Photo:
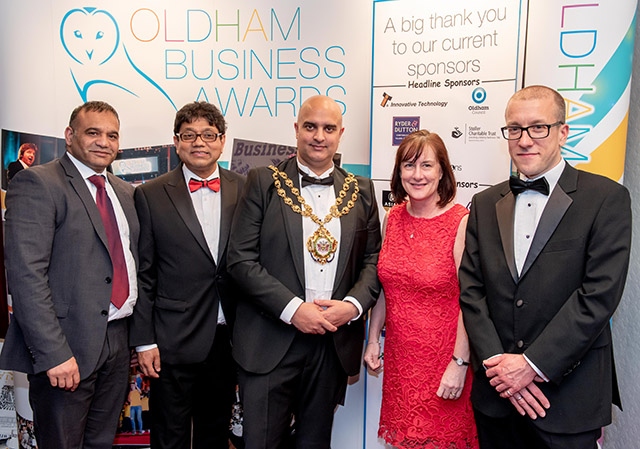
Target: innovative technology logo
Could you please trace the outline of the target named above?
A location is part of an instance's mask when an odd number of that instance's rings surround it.
[[[71,78],[83,102],[88,101],[89,91],[92,87],[112,87],[135,97],[142,97],[140,83],[136,81],[142,79],[144,85],[149,86],[168,100],[175,109],[177,109],[171,98],[161,86],[135,64],[121,39],[121,33],[116,19],[110,12],[92,7],[70,9],[63,17],[60,26],[60,41],[65,51],[71,59],[70,66]],[[123,67],[130,67],[134,72],[123,70]],[[96,78],[96,70],[99,66],[98,72],[101,76]]]

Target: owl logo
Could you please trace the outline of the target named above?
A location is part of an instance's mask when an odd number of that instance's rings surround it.
[[[62,20],[60,28],[60,38],[63,46],[68,55],[79,64],[96,63],[100,66],[113,57],[118,47],[120,40],[120,32],[116,20],[109,12],[90,7],[81,9],[73,9],[67,12]]]
[[[156,92],[160,92],[170,103],[177,110],[176,106],[164,89],[134,63],[121,40],[120,31],[116,20],[112,14],[107,11],[93,7],[70,9],[63,17],[60,27],[60,40],[65,51],[79,67],[70,69],[71,76],[80,96],[84,102],[88,101],[88,93],[90,88],[97,85],[111,86],[139,98],[142,96],[124,84],[133,76],[138,75],[151,85]],[[126,64],[130,65],[135,73],[123,73],[122,68]],[[96,68],[106,76],[102,78],[92,78],[96,72]],[[81,73],[90,73],[88,80],[81,80]],[[117,69],[109,68],[112,64],[106,64],[117,59],[121,60],[114,63]],[[118,52],[121,47],[126,59],[122,59]]]

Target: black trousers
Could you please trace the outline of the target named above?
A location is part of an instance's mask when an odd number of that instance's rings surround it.
[[[46,372],[28,376],[30,384],[29,391],[29,400],[34,413],[34,422],[37,444],[40,449],[108,449],[112,448],[119,417],[127,395],[130,354],[128,343],[128,330],[126,320],[116,320],[108,323],[106,337],[96,370],[88,377],[82,380],[76,390],[72,392],[51,386]]]
[[[226,325],[218,325],[213,345],[207,358],[201,363],[172,365],[162,361],[162,352],[160,378],[150,380],[151,449],[229,449],[229,429],[233,402],[235,401],[236,381],[236,366],[231,356],[231,350],[229,332]]]
[[[346,390],[347,376],[338,358],[331,335],[311,335],[298,332],[289,350],[283,359],[272,372],[265,374],[256,374],[239,369],[240,393],[244,409],[243,434],[246,449],[283,449],[291,447],[291,426],[293,418],[294,440],[294,447],[298,449],[329,449],[335,408],[343,401]]]
[[[479,441],[481,449],[597,449],[597,439],[601,436],[601,429],[574,434],[556,434],[543,431],[534,425],[530,418],[521,416],[514,410],[508,417],[496,418],[489,417],[474,409]]]

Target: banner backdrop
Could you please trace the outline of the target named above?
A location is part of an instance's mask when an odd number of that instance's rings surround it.
[[[319,2],[281,1],[270,5],[254,0],[215,2],[204,0],[167,1],[97,1],[90,4],[76,0],[26,0],[0,3],[0,37],[4,43],[0,60],[3,68],[0,78],[3,100],[0,106],[0,126],[5,129],[61,138],[72,108],[89,99],[105,99],[118,110],[121,120],[121,148],[170,145],[175,110],[190,101],[205,100],[217,105],[225,115],[229,125],[226,151],[222,157],[227,164],[231,158],[231,143],[235,138],[286,145],[295,145],[293,123],[302,102],[313,94],[328,94],[342,106],[346,131],[342,140],[343,163],[353,171],[369,174],[369,105],[371,2],[362,0],[345,3],[334,0]],[[4,150],[4,168],[16,155],[12,147]]]
[[[458,184],[458,203],[467,204],[475,193],[502,180],[509,171],[509,156],[498,126],[503,120],[504,105],[517,86],[519,41],[524,20],[520,0],[511,0],[479,3],[470,0],[445,3],[408,0],[384,1],[374,1],[372,116],[372,177],[377,180],[389,180],[397,147],[406,135],[418,129],[427,129],[440,135],[448,149]],[[381,183],[382,190],[388,190],[388,184]]]
[[[591,1],[509,0],[440,2],[423,0],[281,1],[268,5],[260,1],[160,0],[96,1],[89,4],[76,0],[0,2],[0,93],[0,127],[2,131],[2,171],[16,158],[20,142],[36,138],[40,147],[35,163],[61,155],[65,148],[60,142],[71,110],[85,100],[102,99],[116,107],[121,117],[121,145],[133,159],[142,152],[156,156],[118,165],[124,171],[131,166],[152,167],[158,174],[172,166],[172,127],[176,109],[193,100],[208,100],[223,110],[229,125],[227,146],[220,163],[231,167],[233,146],[267,156],[262,150],[295,146],[293,123],[302,102],[312,94],[328,94],[337,100],[343,111],[346,130],[340,147],[343,165],[350,171],[374,177],[380,202],[389,205],[388,184],[395,151],[402,137],[418,127],[438,132],[448,146],[458,183],[458,201],[466,205],[473,194],[509,176],[510,167],[506,144],[500,137],[504,107],[509,96],[524,84],[544,83],[560,90],[569,102],[570,139],[563,150],[565,158],[576,166],[622,180],[636,0]],[[363,371],[348,389],[345,407],[338,407],[334,429],[333,448],[384,447],[376,437],[381,381]]]
[[[207,0],[130,0],[126,1],[24,0],[17,2],[0,1],[0,93],[0,127],[3,131],[2,163],[3,175],[9,163],[16,160],[20,143],[37,140],[36,165],[59,156],[65,151],[60,141],[72,110],[86,100],[106,100],[118,110],[121,120],[121,144],[125,158],[113,168],[128,181],[139,182],[162,173],[172,166],[172,130],[176,109],[193,100],[207,100],[222,109],[228,123],[227,142],[221,165],[232,166],[234,142],[240,159],[265,156],[268,149],[295,146],[293,123],[303,101],[314,94],[328,94],[343,108],[345,130],[340,147],[342,166],[356,174],[369,175],[369,140],[372,6],[369,0],[306,2],[289,0],[267,3],[257,0],[213,1]],[[342,448],[363,446],[364,383],[361,376],[348,390],[346,406],[338,408],[332,446]]]
[[[621,182],[623,175],[637,0],[618,0],[606,2],[499,0],[488,2],[459,1],[454,3],[412,0],[374,0],[372,111],[372,174],[384,208],[393,206],[389,184],[395,153],[402,138],[412,131],[423,128],[439,133],[448,148],[458,187],[457,202],[467,205],[473,194],[508,177],[510,168],[507,146],[500,134],[506,102],[515,91],[527,85],[542,84],[555,88],[566,98],[570,135],[562,151],[564,159],[581,169],[601,174]],[[377,436],[376,428],[381,398],[380,390],[383,376],[369,374],[366,381],[375,388],[367,388],[365,445],[366,449],[386,447]]]
[[[524,84],[544,84],[556,88],[566,99],[568,106],[567,122],[570,126],[570,134],[563,151],[564,158],[578,168],[606,176],[617,181],[622,181],[628,120],[628,112],[637,4],[637,0],[618,0],[606,2],[544,1],[531,2],[529,8],[529,21],[524,78]]]

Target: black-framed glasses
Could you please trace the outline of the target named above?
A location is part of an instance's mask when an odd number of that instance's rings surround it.
[[[508,140],[519,140],[522,136],[523,131],[526,131],[531,139],[543,139],[549,136],[551,127],[552,127],[564,124],[563,120],[550,124],[537,124],[526,127],[510,126],[501,127],[503,137]]]
[[[202,133],[198,133],[187,131],[176,135],[181,141],[186,142],[194,142],[199,137],[205,142],[214,142],[225,133],[216,133],[208,131]]]

